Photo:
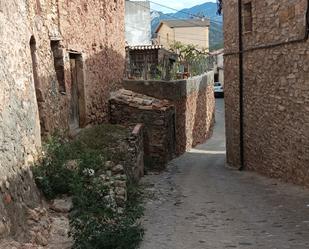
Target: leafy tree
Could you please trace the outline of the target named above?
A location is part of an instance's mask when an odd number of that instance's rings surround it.
[[[180,42],[175,42],[171,47],[172,51],[178,54],[178,62],[176,66],[182,65],[185,69],[185,73],[189,73],[189,76],[194,76],[202,74],[208,70],[210,70],[209,69],[211,65],[211,58],[208,53],[206,49],[197,49],[195,45],[187,45],[183,44]]]

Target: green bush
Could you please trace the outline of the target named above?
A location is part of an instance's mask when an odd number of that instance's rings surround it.
[[[108,193],[108,191],[104,185],[98,181],[94,181],[90,190],[85,187],[77,188],[79,192],[73,200],[74,206],[74,210],[71,214],[70,218],[70,222],[72,229],[71,234],[74,239],[74,248],[79,249],[133,249],[137,248],[143,237],[144,231],[140,224],[136,221],[143,213],[143,209],[141,205],[140,198],[136,199],[136,193],[134,193],[134,199],[131,199],[129,194],[128,202],[122,214],[118,213],[114,205],[104,198]]]
[[[44,149],[45,155],[40,164],[35,166],[33,170],[37,185],[48,199],[52,199],[58,196],[69,195],[73,197],[73,209],[70,215],[71,235],[74,240],[74,248],[79,249],[133,249],[137,248],[143,236],[143,229],[137,221],[143,215],[143,211],[140,187],[131,183],[128,187],[128,199],[123,209],[120,209],[109,197],[110,192],[109,185],[105,184],[100,176],[105,170],[104,166],[106,161],[111,160],[117,163],[125,160],[126,155],[117,144],[120,139],[128,135],[127,129],[117,126],[105,125],[86,130],[79,135],[74,141],[68,142],[56,137],[49,140]]]
[[[75,243],[73,248],[78,249],[133,249],[137,248],[143,236],[143,229],[138,225],[132,224],[130,220],[123,218],[119,218],[115,220],[110,221],[91,215],[85,214],[72,222],[75,230],[73,235]]]
[[[75,188],[75,192],[73,200],[74,209],[70,216],[70,222],[72,229],[71,234],[74,239],[74,248],[79,249],[136,249],[143,237],[143,229],[136,221],[140,218],[143,213],[143,208],[141,205],[141,201],[139,189],[135,186],[129,186],[128,191],[128,200],[124,209],[121,214],[117,211],[117,206],[108,199],[109,190],[102,181],[95,177],[94,177],[79,183]]]

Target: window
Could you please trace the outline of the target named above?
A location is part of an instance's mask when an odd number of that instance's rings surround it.
[[[58,82],[59,86],[59,92],[64,93],[66,92],[65,82],[65,78],[64,65],[63,51],[60,44],[60,41],[51,41],[51,48],[54,60],[54,65]]]
[[[244,31],[247,32],[251,32],[253,29],[253,25],[252,8],[252,3],[250,2],[244,4],[244,11],[243,15],[244,23]]]

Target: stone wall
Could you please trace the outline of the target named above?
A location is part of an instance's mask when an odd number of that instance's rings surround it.
[[[213,72],[209,72],[204,75],[191,78],[187,80],[169,81],[146,81],[126,80],[123,84],[126,89],[157,98],[169,100],[176,108],[176,152],[179,155],[190,149],[200,143],[204,142],[212,134],[212,130],[215,118],[215,102],[213,89],[214,77]]]
[[[175,151],[175,108],[167,101],[157,99],[130,91],[122,89],[113,93],[110,99],[110,122],[113,124],[129,125],[139,123],[143,123],[144,127],[144,142],[145,164],[150,170],[161,170],[165,168],[167,162],[173,158]]]
[[[130,178],[136,181],[137,181],[141,180],[139,179],[144,176],[144,128],[143,124],[137,124],[134,128],[130,136],[129,136],[127,140],[129,149],[127,154],[128,160],[125,162],[128,166],[130,170],[131,171],[126,174],[132,177],[130,177]]]
[[[56,130],[68,130],[71,98],[71,86],[70,53],[79,56],[82,63],[82,69],[83,87],[79,89],[80,100],[80,125],[83,126],[90,122],[97,123],[107,120],[107,97],[111,90],[117,89],[123,74],[124,42],[124,1],[81,1],[51,0],[47,1],[37,0],[17,0],[13,1],[0,1],[0,60],[0,157],[0,183],[1,187],[0,198],[0,238],[8,234],[19,235],[24,226],[24,215],[26,207],[31,207],[39,203],[39,196],[34,185],[29,167],[34,161],[41,146],[41,134],[51,134]],[[58,76],[56,72],[54,57],[58,57],[57,65],[63,69]],[[51,43],[58,45],[58,50],[53,52]],[[64,79],[64,88],[61,81],[62,75]]]
[[[82,57],[84,62],[84,84],[86,111],[86,123],[100,123],[108,121],[108,101],[110,92],[114,91],[120,87],[124,75],[125,41],[124,19],[125,1],[111,1],[107,0],[99,1],[92,0],[88,1],[75,0],[71,1],[62,0],[60,8],[60,28],[63,39],[64,52],[76,51],[82,53]],[[67,77],[68,92],[70,87],[70,81],[69,58],[66,56],[67,62],[65,66],[69,74]]]
[[[280,178],[286,181],[309,186],[309,99],[308,95],[309,87],[309,41],[303,40],[305,32],[305,14],[307,7],[306,0],[294,1],[283,0],[277,1],[268,1],[252,0],[253,31],[244,34],[244,123],[244,153],[245,167],[272,177]],[[238,29],[237,18],[237,1],[225,1],[224,5],[225,31],[225,76],[226,80],[225,89],[226,114],[227,150],[227,161],[231,166],[239,167],[239,85],[237,44]],[[283,43],[287,41],[296,41],[289,43]],[[261,48],[257,46],[266,46]]]

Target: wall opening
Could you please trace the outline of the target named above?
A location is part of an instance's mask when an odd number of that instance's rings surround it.
[[[252,3],[250,2],[248,2],[244,4],[244,11],[243,15],[244,21],[244,31],[247,32],[251,32],[253,29],[253,25],[252,8]]]
[[[65,78],[64,60],[63,51],[59,40],[52,40],[50,46],[51,44],[51,48],[54,60],[54,66],[56,73],[58,84],[60,94],[61,93],[66,93]]]
[[[41,83],[39,77],[38,68],[37,51],[37,46],[36,41],[34,36],[31,36],[29,44],[30,46],[31,55],[32,63],[32,68],[33,78],[36,95],[37,103],[39,112],[39,116],[41,129],[42,135],[46,130],[46,126],[41,114],[42,104],[44,101],[44,99],[41,88]]]
[[[82,55],[77,53],[69,53],[70,61],[71,78],[70,91],[70,114],[69,121],[71,133],[75,131],[86,126],[86,104],[85,100],[84,77],[84,65]]]
[[[36,53],[36,42],[34,36],[31,36],[30,42],[30,46],[32,63],[32,70],[34,83],[35,89],[37,96],[38,101],[41,102],[43,101],[42,95],[40,92],[40,83],[38,69],[38,63]]]
[[[36,94],[36,95],[38,102],[42,102],[44,101],[40,87],[40,83],[38,71],[38,64],[36,52],[37,50],[36,45],[36,41],[34,37],[35,36],[31,36],[30,42],[30,46],[32,62],[33,77],[35,86]]]
[[[219,73],[215,73],[214,76],[214,82],[219,82]]]

